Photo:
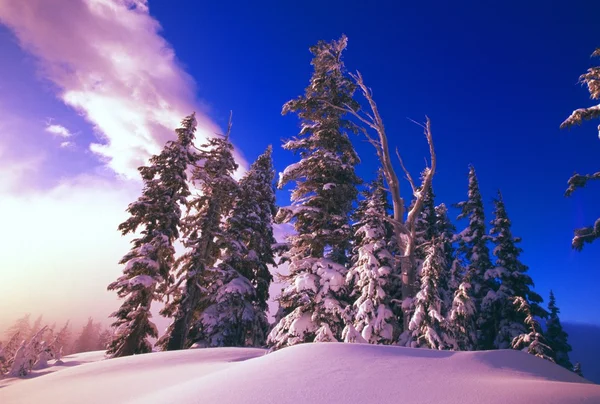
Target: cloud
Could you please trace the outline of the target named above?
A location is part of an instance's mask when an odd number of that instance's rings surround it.
[[[60,145],[61,148],[70,149],[74,147],[75,145],[74,143],[69,141],[64,141],[66,142],[61,142]]]
[[[72,137],[73,135],[68,129],[63,126],[55,124],[49,124],[46,128],[45,130],[50,133],[56,136],[67,138]]]
[[[145,163],[149,156],[158,152],[166,141],[174,136],[173,132],[183,117],[196,110],[198,123],[197,137],[199,141],[220,132],[219,128],[197,109],[194,80],[182,69],[176,58],[174,50],[160,34],[161,26],[149,13],[146,1],[122,0],[2,0],[0,4],[0,20],[14,32],[22,48],[34,55],[39,61],[41,75],[55,85],[60,99],[83,115],[95,128],[99,141],[90,145],[90,149],[118,174],[130,178],[137,178],[137,167]],[[52,125],[53,134],[66,135],[69,131],[62,131],[60,125]],[[238,162],[245,164],[239,155]]]

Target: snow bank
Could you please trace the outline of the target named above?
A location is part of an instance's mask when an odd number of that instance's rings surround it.
[[[284,349],[267,355],[261,349],[219,348],[148,354],[87,364],[0,388],[0,403],[9,403],[155,403],[284,404],[291,403],[365,404],[406,403],[474,403],[507,404],[600,402],[600,386],[592,384],[563,368],[525,353],[511,350],[480,352],[454,352],[371,345],[330,343],[326,344],[306,344]]]

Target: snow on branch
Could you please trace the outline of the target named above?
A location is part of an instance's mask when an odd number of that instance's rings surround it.
[[[565,192],[565,196],[567,197],[571,196],[576,189],[585,187],[588,181],[593,180],[600,180],[600,172],[592,174],[582,175],[575,173],[568,181],[568,187]]]

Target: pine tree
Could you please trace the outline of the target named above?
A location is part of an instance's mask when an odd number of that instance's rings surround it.
[[[479,331],[476,344],[478,349],[491,349],[493,345],[493,330],[489,323],[491,317],[490,313],[481,310],[482,301],[489,291],[495,288],[493,280],[485,280],[485,272],[492,268],[487,242],[488,238],[486,234],[484,208],[474,167],[470,165],[469,176],[468,199],[455,205],[462,210],[457,219],[469,218],[469,224],[457,237],[459,245],[458,251],[465,261],[465,274],[464,281],[470,285],[470,292],[477,311],[475,323]]]
[[[39,315],[36,319],[34,323],[31,328],[30,332],[27,338],[31,338],[35,335],[42,329],[42,325],[43,317],[42,315]]]
[[[389,250],[391,231],[389,224],[385,219],[388,214],[389,204],[381,173],[377,178],[363,194],[365,199],[359,202],[355,215],[356,221],[354,225],[354,246],[352,252],[351,266],[346,277],[346,283],[352,287],[350,297],[354,300],[353,310],[349,309],[347,324],[343,332],[343,337],[346,342],[366,342],[374,344],[390,344],[394,342],[399,330],[399,325],[391,308],[392,302],[390,279],[395,260]]]
[[[161,153],[152,157],[148,165],[139,168],[144,185],[142,194],[137,201],[130,204],[127,210],[131,216],[118,227],[123,235],[136,232],[141,227],[141,236],[132,241],[133,248],[121,259],[120,263],[125,265],[122,276],[108,286],[108,290],[116,290],[119,298],[127,298],[120,308],[110,316],[117,318],[113,325],[115,332],[107,351],[110,356],[117,357],[151,352],[152,347],[148,339],[158,337],[157,329],[151,321],[151,304],[161,296],[173,282],[172,274],[175,251],[173,245],[179,236],[181,206],[190,193],[188,188],[186,170],[197,158],[192,150],[196,125],[195,115],[193,114],[183,120],[180,128],[176,129],[177,140],[167,142]]]
[[[78,353],[94,351],[99,349],[98,342],[100,323],[94,323],[93,319],[89,317],[87,322],[82,329],[79,335],[74,343],[74,352]]]
[[[433,349],[446,349],[450,347],[451,340],[448,334],[448,327],[443,311],[443,304],[444,292],[440,284],[443,273],[448,269],[447,256],[443,240],[439,238],[434,238],[429,242],[420,277],[421,287],[414,300],[414,312],[409,324],[412,340],[411,347],[427,347]]]
[[[3,346],[2,351],[2,355],[3,359],[0,362],[0,374],[5,374],[10,371],[17,351],[21,345],[25,342],[25,340],[21,331],[18,331],[10,337],[7,343]]]
[[[215,286],[224,280],[220,278],[221,273],[213,267],[220,257],[221,250],[225,245],[226,236],[222,224],[226,216],[231,210],[238,191],[237,181],[232,176],[238,166],[232,156],[233,146],[229,139],[231,125],[230,121],[227,135],[209,139],[199,149],[197,153],[199,164],[194,167],[192,180],[199,192],[188,203],[188,215],[181,221],[184,237],[183,243],[187,250],[179,261],[179,283],[183,283],[183,288],[180,294],[165,307],[161,314],[173,317],[173,321],[157,344],[165,350],[179,350],[190,346],[194,340],[200,337],[196,321],[206,307],[210,305]]]
[[[455,291],[450,312],[448,316],[448,326],[452,350],[467,351],[474,350],[476,347],[477,339],[476,326],[475,324],[477,311],[472,297],[470,291],[471,285],[467,282],[462,282]]]
[[[529,353],[535,356],[554,362],[554,353],[551,348],[547,344],[547,342],[542,333],[541,327],[531,312],[531,308],[527,300],[521,297],[515,297],[513,301],[518,311],[522,312],[525,316],[525,323],[529,332],[521,334],[514,338],[511,345],[513,349],[521,350]]]
[[[575,229],[572,241],[572,247],[577,250],[581,250],[586,243],[590,243],[599,238],[600,238],[600,217],[591,226]],[[560,125],[561,129],[582,124],[583,120],[600,119],[600,104],[590,107],[577,109]],[[586,73],[580,76],[579,82],[587,86],[589,92],[592,99],[596,100],[600,100],[600,66],[595,66],[588,69]],[[568,188],[565,193],[565,196],[570,196],[576,189],[585,187],[588,181],[600,180],[600,171],[593,174],[582,175],[575,173],[568,181]],[[600,47],[592,53],[592,57],[600,57]],[[600,124],[598,130],[600,137]]]
[[[553,349],[555,362],[559,365],[567,369],[573,369],[573,366],[569,358],[569,353],[572,349],[568,342],[568,334],[563,329],[559,317],[560,310],[556,305],[556,300],[552,290],[550,293],[548,306],[549,314],[546,320],[546,331],[545,335],[549,346]]]
[[[574,366],[573,368],[573,372],[580,376],[580,377],[584,377],[582,372],[581,365],[578,361]]]
[[[495,246],[493,253],[496,258],[495,266],[486,272],[485,278],[494,280],[498,283],[497,290],[489,292],[483,299],[482,306],[484,311],[491,314],[492,320],[488,324],[494,331],[494,347],[500,349],[509,348],[514,338],[526,331],[525,314],[519,311],[513,303],[514,297],[520,297],[528,301],[533,316],[545,317],[547,313],[539,305],[543,299],[536,293],[531,290],[534,285],[533,281],[527,273],[528,268],[519,259],[522,249],[516,246],[521,240],[517,237],[513,237],[511,230],[511,222],[507,214],[502,195],[499,191],[498,196],[494,201],[495,207],[494,213],[495,217],[491,222],[492,227],[490,231],[491,238]]]
[[[232,211],[225,223],[225,240],[221,262],[215,270],[218,272],[217,281],[213,287],[211,304],[202,314],[198,322],[198,342],[206,346],[264,346],[269,325],[266,315],[269,285],[273,279],[268,267],[275,264],[272,246],[276,243],[273,235],[272,220],[276,212],[275,197],[273,186],[274,172],[271,155],[273,150],[269,147],[265,153],[259,157],[239,183],[239,190]]]
[[[18,333],[22,339],[28,338],[31,334],[31,330],[30,319],[31,315],[29,313],[16,320],[14,324],[5,331],[5,335],[9,338]]]
[[[70,347],[73,345],[72,338],[72,333],[70,323],[68,320],[63,327],[59,331],[55,336],[52,344],[56,352],[61,352],[65,355],[71,353]]]
[[[426,191],[420,190],[420,192],[424,192],[423,203],[422,208],[415,222],[415,241],[416,245],[415,254],[419,267],[422,265],[428,253],[430,243],[435,237],[439,235],[437,231],[437,219],[435,203],[435,196],[432,185]],[[427,170],[421,174],[421,180],[423,181],[427,173]],[[414,199],[409,209],[409,210],[413,208],[415,202]]]
[[[290,274],[285,278],[289,283],[280,296],[279,303],[286,314],[270,333],[269,340],[271,345],[277,348],[303,342],[339,341],[344,325],[343,314],[345,309],[343,300],[346,256],[351,236],[349,217],[358,192],[356,186],[361,182],[355,172],[355,165],[360,161],[345,131],[354,129],[353,125],[344,118],[343,106],[357,104],[351,99],[356,86],[344,75],[342,53],[348,43],[344,35],[339,41],[321,42],[312,48],[314,73],[304,95],[285,104],[282,113],[296,112],[302,121],[302,128],[298,137],[285,143],[284,148],[300,154],[301,160],[287,167],[281,175],[279,183],[280,188],[291,182],[296,182],[291,196],[292,206],[281,208],[276,217],[277,223],[293,223],[297,233],[289,239],[290,249],[283,258],[289,262]]]
[[[21,377],[25,376],[31,372],[42,353],[45,358],[45,345],[42,339],[47,327],[43,327],[27,341],[23,340],[20,346],[17,350],[12,361],[10,370],[7,374],[11,377]]]

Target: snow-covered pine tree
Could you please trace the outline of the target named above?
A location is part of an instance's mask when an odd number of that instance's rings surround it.
[[[435,233],[441,245],[446,262],[446,268],[440,273],[439,286],[441,292],[441,296],[443,300],[442,312],[448,314],[451,310],[455,292],[458,288],[462,279],[462,267],[456,253],[453,243],[454,236],[456,231],[454,224],[449,219],[447,206],[443,203],[435,207]]]
[[[580,376],[580,377],[584,377],[582,371],[580,362],[578,362],[574,365],[573,370],[573,372]]]
[[[141,235],[132,241],[132,248],[119,262],[125,265],[122,276],[108,286],[108,290],[116,290],[119,297],[126,299],[120,308],[110,316],[117,318],[112,325],[116,329],[107,351],[108,356],[117,357],[151,352],[152,347],[147,338],[157,338],[158,334],[155,326],[150,319],[151,315],[150,311],[152,302],[160,298],[173,282],[173,271],[175,251],[173,245],[179,235],[181,208],[189,194],[186,171],[189,165],[195,163],[196,155],[192,148],[195,136],[196,124],[195,114],[183,119],[180,128],[176,129],[177,139],[166,143],[161,153],[150,158],[149,165],[139,168],[144,185],[141,197],[128,206],[129,218],[118,227],[123,235],[136,232],[141,227]]]
[[[389,203],[387,197],[387,192],[384,187],[383,176],[381,171],[378,176],[363,193],[364,199],[360,201],[354,215],[356,221],[354,225],[354,240],[351,261],[351,266],[345,279],[351,289],[350,297],[353,301],[353,308],[349,308],[348,322],[343,332],[344,342],[366,342],[374,344],[392,344],[395,340],[399,333],[399,324],[392,310],[392,296],[390,291],[392,270],[394,266],[394,259],[389,250],[390,245],[391,229],[386,219],[389,209]]]
[[[522,249],[517,246],[521,239],[512,235],[511,224],[500,190],[497,197],[494,201],[495,208],[494,212],[495,218],[490,222],[492,226],[490,234],[494,247],[493,254],[496,258],[494,267],[485,272],[486,280],[495,280],[498,284],[497,289],[489,291],[483,299],[482,304],[483,311],[491,314],[491,321],[487,323],[494,333],[493,346],[498,349],[505,349],[509,348],[514,338],[526,332],[525,314],[517,309],[513,302],[514,297],[520,297],[528,301],[533,316],[545,317],[547,313],[539,304],[544,300],[539,295],[530,289],[534,286],[532,278],[527,274],[528,268],[519,259]]]
[[[470,285],[469,292],[472,297],[477,311],[475,323],[478,329],[476,345],[477,349],[492,349],[494,337],[493,330],[489,325],[491,318],[489,313],[481,310],[481,303],[490,290],[494,291],[495,285],[493,280],[485,280],[485,272],[492,268],[489,249],[487,245],[488,236],[486,234],[484,208],[474,167],[470,165],[468,180],[468,199],[455,205],[462,210],[457,219],[469,218],[469,225],[461,232],[456,237],[459,245],[458,250],[459,255],[465,260],[465,274],[464,281]]]
[[[529,332],[518,335],[518,336],[513,339],[511,346],[514,349],[524,351],[541,358],[554,362],[554,353],[551,348],[547,344],[547,342],[542,333],[542,329],[532,313],[530,305],[525,298],[518,296],[513,298],[513,301],[518,311],[522,312],[525,316],[525,323]]]
[[[477,338],[476,323],[475,325],[477,311],[470,291],[471,285],[467,282],[461,282],[454,293],[451,309],[448,315],[448,327],[450,339],[450,345],[453,350],[464,351],[474,350],[476,348]]]
[[[54,348],[55,352],[60,352],[64,355],[71,353],[71,348],[73,344],[72,339],[72,333],[70,323],[68,320],[63,327],[58,331],[55,336],[52,344]]]
[[[21,339],[27,339],[31,334],[31,330],[30,319],[31,315],[28,313],[22,317],[17,319],[14,324],[5,331],[5,335],[8,339],[12,337],[16,334],[19,334]]]
[[[286,314],[278,323],[269,335],[269,343],[276,348],[311,341],[336,341],[340,339],[344,325],[343,317],[344,305],[341,299],[344,287],[346,255],[351,235],[349,219],[353,203],[358,194],[356,186],[361,182],[355,172],[355,165],[360,161],[345,131],[354,129],[354,125],[344,119],[343,107],[356,104],[352,97],[355,86],[344,74],[342,53],[348,42],[344,35],[340,40],[329,42],[321,41],[312,48],[314,73],[304,95],[285,103],[282,114],[297,113],[302,122],[302,128],[298,137],[286,142],[284,148],[300,154],[300,161],[287,167],[281,175],[279,183],[280,188],[291,182],[296,182],[291,197],[292,205],[280,209],[276,217],[277,223],[293,223],[297,233],[289,238],[290,249],[283,258],[289,262],[290,274],[285,278],[289,283],[280,296],[279,303]]]
[[[419,267],[419,272],[424,260],[427,257],[431,241],[438,235],[436,223],[437,221],[435,209],[435,196],[432,185],[426,190],[419,189],[419,192],[423,192],[424,196],[423,197],[422,208],[415,222],[415,242],[416,246],[415,251],[416,262]],[[421,173],[421,181],[423,182],[427,174],[427,169]],[[409,208],[410,211],[414,206],[416,200],[413,200]]]
[[[275,265],[273,249],[275,242],[272,225],[273,217],[276,213],[275,197],[273,185],[274,173],[271,146],[253,163],[248,171],[239,182],[239,190],[232,210],[225,223],[225,241],[220,263],[215,270],[218,275],[211,293],[211,303],[201,314],[197,323],[198,335],[196,342],[204,346],[261,346],[265,344],[269,326],[266,313],[269,294],[268,290],[272,279],[268,266]]]
[[[42,339],[47,327],[43,327],[27,341],[23,340],[19,348],[18,348],[12,361],[10,371],[8,372],[8,376],[13,377],[23,377],[30,373],[45,347]]]
[[[10,337],[7,342],[3,347],[2,351],[2,355],[4,359],[0,361],[0,374],[5,374],[9,372],[11,368],[17,351],[23,342],[25,341],[22,335],[21,331],[18,331]]]
[[[188,213],[182,221],[182,228],[184,235],[183,243],[188,251],[179,259],[178,284],[184,283],[181,293],[165,306],[161,314],[174,318],[164,335],[157,344],[165,350],[179,350],[190,346],[194,339],[198,338],[198,331],[195,321],[202,312],[210,303],[212,288],[220,275],[213,267],[219,258],[225,239],[222,223],[232,207],[239,188],[237,182],[232,176],[238,166],[233,157],[233,146],[229,139],[231,124],[230,120],[227,134],[208,139],[197,151],[198,164],[193,169],[192,180],[199,192],[188,202]]]
[[[599,238],[600,238],[600,218],[598,218],[592,226],[576,229],[572,241],[572,247],[580,251],[586,243],[590,243]],[[600,104],[586,108],[581,108],[574,111],[561,125],[561,129],[581,124],[585,120],[597,119],[600,118]],[[591,99],[600,100],[600,66],[595,66],[588,69],[586,73],[580,76],[579,82],[587,86]],[[582,175],[575,173],[568,181],[568,188],[565,193],[565,196],[570,196],[576,189],[585,187],[588,181],[596,180],[600,180],[600,171],[593,174]],[[592,57],[600,57],[600,47],[592,53]],[[600,124],[598,130],[600,137]]]
[[[551,289],[548,304],[548,309],[549,313],[546,319],[546,330],[545,335],[548,345],[553,349],[555,362],[559,365],[570,370],[574,368],[569,358],[569,353],[572,349],[568,342],[568,334],[563,329],[559,317],[560,310],[556,305],[556,300],[553,292]]]
[[[414,300],[414,312],[409,323],[410,339],[410,347],[427,347],[433,349],[449,349],[453,341],[450,337],[443,311],[443,304],[444,292],[441,286],[441,280],[444,272],[448,270],[447,255],[445,248],[445,240],[435,237],[429,241],[420,276],[421,287]]]
[[[39,315],[34,322],[32,326],[29,335],[27,336],[27,340],[31,338],[39,332],[42,328],[43,315]]]

